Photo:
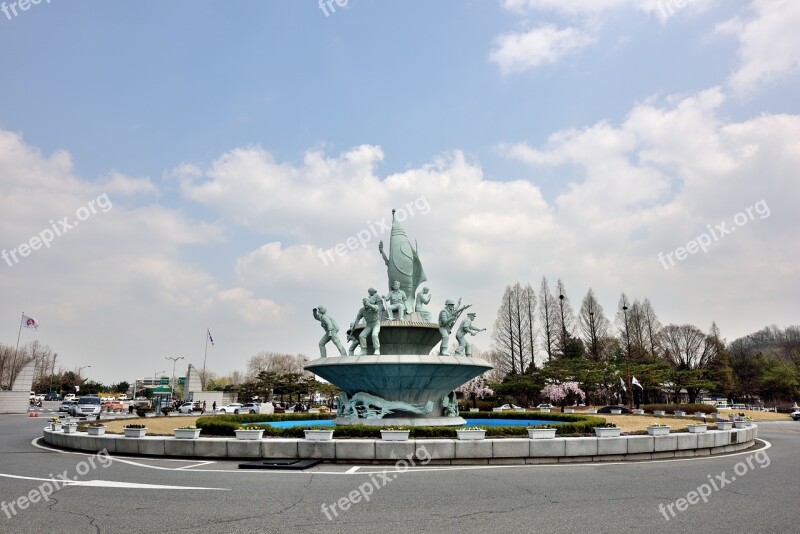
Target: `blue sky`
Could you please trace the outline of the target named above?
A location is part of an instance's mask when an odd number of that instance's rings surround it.
[[[651,299],[663,322],[692,322],[705,329],[716,319],[726,337],[736,337],[770,324],[796,324],[798,239],[787,230],[796,224],[798,146],[790,141],[798,130],[798,4],[787,0],[730,2],[694,0],[682,8],[658,0],[350,1],[327,16],[315,1],[237,1],[109,2],[52,0],[0,20],[4,83],[0,89],[0,184],[5,188],[0,248],[11,249],[104,192],[115,208],[10,267],[3,263],[0,339],[13,344],[16,316],[23,310],[42,318],[38,339],[63,354],[66,367],[92,363],[101,380],[120,380],[110,359],[158,361],[170,353],[195,358],[207,323],[221,340],[219,374],[243,368],[247,357],[263,349],[315,354],[319,328],[307,312],[323,298],[342,323],[356,312],[361,289],[381,282],[374,242],[332,266],[321,265],[312,251],[342,242],[393,207],[425,196],[432,214],[410,218],[406,226],[427,252],[434,303],[456,293],[476,303],[490,323],[505,284],[563,278],[576,306],[591,286],[612,317],[620,292]],[[772,207],[769,217],[754,219],[714,249],[664,270],[656,258],[763,199]],[[102,316],[100,332],[86,318]],[[125,375],[136,374],[136,365],[124,363]],[[757,299],[742,287],[758,288]],[[488,334],[477,344],[489,348]]]

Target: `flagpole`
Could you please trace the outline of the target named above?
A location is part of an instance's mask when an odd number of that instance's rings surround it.
[[[206,368],[207,348],[210,330],[207,326],[207,333],[205,337],[205,347],[204,358],[203,371],[203,375],[201,383],[202,389],[203,390],[205,389],[206,375]]]
[[[12,366],[9,372],[9,390],[12,390],[13,387],[14,373],[16,362],[19,344],[21,333],[21,329],[24,316],[24,312],[22,312],[19,326],[17,343],[16,346]]]

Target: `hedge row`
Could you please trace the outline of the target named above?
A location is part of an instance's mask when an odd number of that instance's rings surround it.
[[[716,413],[717,411],[716,407],[708,404],[697,403],[693,404],[681,404],[677,405],[673,404],[652,404],[639,406],[647,412],[651,412],[655,410],[662,410],[669,414],[673,414],[677,410],[682,410],[689,414],[692,414],[696,412],[711,413]]]
[[[226,436],[235,436],[235,431],[243,424],[288,420],[328,419],[328,417],[305,417],[277,415],[221,415],[212,417],[200,417],[195,425],[203,430],[203,435]],[[526,414],[531,416],[517,418],[547,420],[560,424],[556,425],[558,435],[567,435],[591,433],[593,427],[604,422],[604,418],[590,417],[571,414],[544,414],[550,417],[531,417],[535,414]],[[380,435],[380,427],[360,425],[336,426],[336,437],[379,439]],[[412,427],[410,438],[456,438],[456,427]],[[331,426],[308,426],[284,428],[275,428],[268,425],[262,425],[267,436],[298,438],[304,437],[303,430],[311,428],[331,429]],[[494,427],[485,427],[487,436],[499,437],[504,436],[523,436],[527,435],[525,426],[496,426]],[[489,418],[487,417],[474,417],[478,413],[472,413],[469,418]]]

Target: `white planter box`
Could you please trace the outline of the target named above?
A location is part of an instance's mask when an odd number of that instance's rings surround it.
[[[62,429],[62,424],[60,423],[52,423],[51,421],[50,426],[50,430],[53,431],[61,431]]]
[[[618,427],[595,427],[594,429],[596,436],[601,438],[604,437],[619,437],[622,430]]]
[[[492,408],[492,411],[495,412],[501,412],[503,411],[502,408]]]
[[[733,427],[737,429],[743,429],[747,427],[749,422],[745,421],[736,421],[734,422],[733,423]]]
[[[687,425],[687,428],[690,433],[705,433],[707,430],[707,425],[705,424],[689,424],[691,425]]]
[[[540,408],[537,410],[541,413],[550,413],[551,409],[549,408]]]
[[[457,438],[460,440],[481,440],[485,439],[485,430],[457,430]]]
[[[527,429],[529,439],[548,439],[555,438],[556,433],[556,429],[531,428]]]
[[[64,433],[76,433],[77,431],[77,425],[63,425],[62,429]]]
[[[733,428],[733,423],[729,421],[718,421],[717,424],[717,429],[720,430],[729,430]]]
[[[642,409],[634,409],[633,412],[634,415],[644,415],[645,411]]]
[[[526,409],[524,408],[517,408],[516,407],[515,412],[522,413],[526,412]]]
[[[264,431],[263,429],[257,430],[247,430],[239,429],[235,431],[237,441],[238,440],[261,440],[263,436]]]
[[[684,417],[686,414],[686,412],[681,410],[676,410],[673,414],[677,417]]]
[[[610,414],[615,415],[621,415],[621,409],[611,409],[610,412]]]
[[[479,409],[477,408],[470,408],[469,411],[472,412],[479,412]]]
[[[647,426],[648,435],[655,436],[659,436],[668,435],[670,430],[670,426]]]
[[[590,409],[586,410],[587,415],[588,414],[597,414],[597,409]]]
[[[201,429],[174,429],[174,437],[177,439],[198,439],[201,431]]]
[[[704,412],[695,412],[695,417],[702,419],[704,419],[706,415]]]
[[[305,435],[305,439],[313,441],[330,441],[333,437],[334,430],[305,430],[304,433]]]
[[[564,408],[563,411],[563,413],[571,414],[576,412],[575,411],[574,408]]]
[[[124,436],[134,438],[143,438],[146,434],[147,428],[123,428]]]
[[[96,427],[89,426],[87,429],[88,435],[93,436],[101,436],[105,434],[106,428],[107,427]]]
[[[664,410],[654,410],[653,413],[656,416],[664,416],[666,415]]]
[[[387,441],[406,441],[409,439],[410,431],[408,430],[381,430],[381,439]]]

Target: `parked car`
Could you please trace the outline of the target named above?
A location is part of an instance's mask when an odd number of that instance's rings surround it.
[[[800,411],[795,411],[790,414],[793,420],[797,421],[800,420]]]
[[[73,401],[77,400],[76,394],[70,393],[64,396],[63,400],[68,400]]]
[[[548,404],[544,403],[546,404],[541,404],[537,405],[537,408],[541,409],[544,408],[546,409],[549,408],[551,409],[556,407],[551,404]]]
[[[111,401],[106,401],[101,403],[101,410],[108,412],[121,412],[127,409],[127,407],[118,401],[113,400]]]
[[[70,413],[73,405],[77,404],[77,401],[71,400],[63,400],[58,409],[58,412],[65,412]]]
[[[217,412],[239,414],[243,407],[243,404],[239,403],[232,403],[225,406],[217,408]]]
[[[59,396],[57,392],[51,391],[52,392],[48,392],[45,396],[45,401],[59,401]]]
[[[505,404],[500,407],[501,410],[506,410],[517,409],[522,408],[518,406],[513,404]]]
[[[199,412],[204,413],[202,402],[185,402],[177,409],[181,413],[186,414],[194,412]]]
[[[84,396],[79,398],[77,402],[71,406],[70,415],[76,416],[99,415],[101,411],[101,404],[99,396]]]
[[[238,413],[258,414],[260,410],[260,404],[254,403],[245,403],[240,409]]]
[[[633,412],[630,408],[623,406],[605,406],[605,407],[598,409],[596,413],[610,414],[612,410],[621,410],[621,414],[630,414]]]

